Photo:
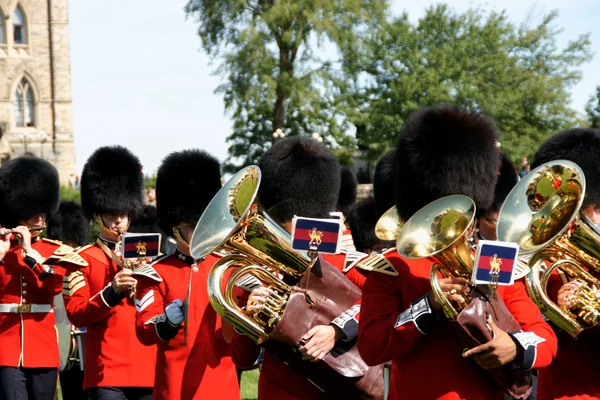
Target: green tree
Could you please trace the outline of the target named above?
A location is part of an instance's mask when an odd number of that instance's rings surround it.
[[[562,31],[555,26],[556,11],[544,16],[535,27],[524,24],[518,27],[509,22],[505,12],[488,12],[477,9],[458,14],[445,5],[427,8],[424,16],[414,25],[405,14],[390,21],[372,36],[367,47],[373,51],[362,70],[366,84],[358,88],[353,94],[357,112],[351,121],[361,128],[357,130],[358,145],[370,149],[370,158],[376,159],[395,143],[406,117],[415,110],[424,106],[445,103],[459,104],[481,111],[494,118],[502,133],[502,147],[516,158],[534,153],[541,141],[553,133],[571,127],[578,122],[576,112],[570,108],[570,87],[581,79],[580,66],[591,59],[589,35],[582,35],[561,49],[557,46],[557,36]]]
[[[589,126],[596,129],[600,128],[600,86],[597,86],[595,95],[593,95],[587,103],[585,109]]]
[[[228,138],[230,158],[224,168],[226,172],[233,172],[241,165],[255,162],[271,143],[273,132],[281,128],[286,135],[309,135],[316,131],[333,147],[352,147],[355,141],[352,135],[347,135],[350,128],[339,94],[347,80],[342,73],[356,69],[348,67],[356,64],[356,44],[383,20],[387,6],[385,0],[191,0],[186,7],[186,15],[196,17],[200,25],[198,31],[204,50],[219,63],[216,71],[225,81],[215,90],[224,96],[225,109],[233,116],[233,132]],[[331,53],[336,50],[334,58],[325,57],[325,53]]]

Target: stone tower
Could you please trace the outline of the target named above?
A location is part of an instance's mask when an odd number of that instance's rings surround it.
[[[68,14],[68,0],[0,0],[0,164],[12,158],[27,154],[43,158],[51,162],[58,169],[62,185],[72,184],[75,176],[75,150],[72,125],[72,111]]]

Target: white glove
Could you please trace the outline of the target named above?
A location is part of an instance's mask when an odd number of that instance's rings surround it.
[[[180,299],[176,299],[165,308],[165,314],[167,318],[168,323],[173,326],[177,327],[183,323],[184,317],[182,307],[183,303]]]

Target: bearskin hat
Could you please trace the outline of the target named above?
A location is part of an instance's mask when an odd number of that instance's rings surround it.
[[[335,210],[340,190],[341,173],[339,163],[333,154],[321,143],[311,138],[301,137],[290,137],[277,142],[261,157],[259,164],[262,174],[261,184],[259,190],[259,197],[268,214],[278,222],[290,221],[295,215],[311,218],[327,218],[330,212]]]
[[[350,210],[347,217],[347,222],[351,231],[355,246],[358,251],[364,252],[370,249],[380,241],[375,234],[375,227],[378,220],[378,216],[376,210],[376,206],[374,197],[370,196],[355,204]]]
[[[57,209],[59,201],[59,178],[57,170],[47,161],[36,157],[22,156],[9,161],[0,168],[0,225],[7,228],[13,228],[19,225],[21,221],[28,219],[39,214],[50,214]]]
[[[376,211],[378,216],[382,215],[389,209],[395,205],[394,189],[395,187],[395,164],[396,150],[394,149],[386,153],[379,161],[375,169],[373,183],[373,189]]]
[[[196,223],[212,199],[221,187],[220,163],[215,157],[202,150],[185,150],[169,154],[163,161],[158,171],[156,185],[157,213],[160,228],[165,232],[171,232],[173,227],[182,222],[189,222]]]
[[[49,216],[47,223],[47,235],[49,239],[59,240],[69,245],[80,246],[88,244],[91,236],[91,222],[89,218],[85,213],[81,205],[73,201],[65,201],[61,201],[57,211]]]
[[[593,204],[600,205],[600,130],[579,128],[562,132],[547,139],[540,147],[534,156],[533,162],[531,166],[532,169],[537,167],[544,163],[561,159],[571,161],[575,163],[583,170],[586,181],[586,191],[584,201],[584,206]]]
[[[119,213],[132,215],[144,205],[143,191],[144,187],[144,179],[142,171],[142,166],[138,158],[127,149],[121,146],[106,146],[98,149],[91,155],[84,166],[81,179],[81,195],[82,205],[86,213],[91,217],[95,214],[112,213]]]
[[[356,201],[357,197],[357,192],[358,184],[357,179],[354,173],[351,168],[345,166],[341,168],[341,179],[340,190],[337,203],[336,209],[346,213],[349,207],[353,205]]]
[[[500,161],[496,144],[499,134],[494,122],[489,118],[479,113],[471,112],[457,106],[438,106],[417,111],[407,119],[396,150],[395,193],[398,212],[403,219],[409,218],[422,207],[435,200],[445,196],[458,194],[468,196],[474,201],[480,215],[491,208],[494,197],[494,190]]]
[[[500,153],[501,161],[500,168],[497,182],[494,194],[494,199],[491,210],[495,211],[499,211],[504,201],[514,186],[518,183],[519,179],[517,171],[509,157],[503,152]]]

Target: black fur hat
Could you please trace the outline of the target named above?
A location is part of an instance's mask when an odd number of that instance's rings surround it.
[[[340,190],[337,202],[337,209],[345,213],[347,212],[349,207],[356,203],[358,183],[355,175],[351,168],[345,166],[341,168],[341,179]]]
[[[340,188],[341,175],[339,163],[333,154],[321,143],[313,139],[304,137],[290,137],[277,142],[261,157],[259,164],[262,174],[262,178],[259,193],[260,200],[269,215],[277,221],[282,222],[291,220],[295,215],[312,218],[327,218],[330,212],[335,210]]]
[[[395,198],[394,194],[395,186],[395,167],[396,150],[392,149],[383,156],[379,161],[375,169],[373,183],[373,190],[375,201],[375,206],[378,217],[379,216],[383,215],[386,211],[395,205]]]
[[[70,245],[81,246],[89,243],[91,235],[91,222],[89,218],[85,213],[81,205],[74,201],[61,201],[58,209],[55,213],[51,214],[47,221],[47,235],[49,239],[59,240]]]
[[[49,162],[39,158],[27,156],[22,156],[9,161],[0,168],[0,225],[7,228],[13,228],[19,225],[20,221],[28,219],[38,214],[50,214],[57,209],[59,201],[59,178],[57,170]]]
[[[469,196],[475,202],[479,216],[491,208],[494,198],[494,192],[500,160],[496,144],[499,134],[494,122],[489,118],[479,113],[471,112],[457,106],[438,106],[417,111],[407,119],[396,150],[396,170],[395,174],[396,188],[396,205],[400,216],[406,220],[422,207],[435,200],[445,196],[457,194]]]
[[[347,217],[347,222],[351,231],[355,246],[358,251],[365,252],[370,249],[380,241],[375,234],[375,227],[378,220],[378,216],[376,210],[376,206],[374,197],[370,196],[355,204],[350,210]]]
[[[158,171],[156,185],[157,213],[160,228],[166,233],[172,232],[172,228],[182,222],[196,223],[212,199],[221,187],[220,163],[215,157],[204,151],[195,149],[171,153],[164,159]]]
[[[138,158],[126,148],[119,146],[107,146],[98,148],[90,157],[84,166],[81,179],[81,195],[82,205],[86,213],[91,217],[95,214],[112,213],[119,213],[132,215],[144,205],[143,191],[144,187],[144,179],[142,171],[142,166]]]
[[[540,147],[536,153],[531,168],[533,169],[546,162],[562,159],[574,162],[583,170],[586,181],[586,191],[584,201],[584,206],[593,204],[600,207],[600,130],[579,128],[562,132],[547,139]]]
[[[160,231],[158,226],[157,211],[156,207],[151,205],[146,205],[136,212],[133,216],[129,227],[127,232],[136,233],[159,233]]]
[[[491,210],[495,211],[499,211],[504,201],[510,192],[519,180],[518,174],[510,158],[503,152],[501,154],[501,163],[497,183],[495,188],[494,199]]]

